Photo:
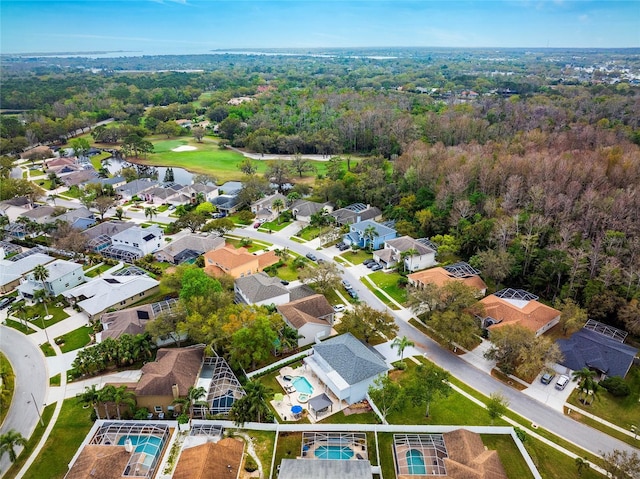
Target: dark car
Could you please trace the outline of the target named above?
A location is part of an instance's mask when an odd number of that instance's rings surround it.
[[[280,281],[282,285],[289,285],[289,281],[282,279]]]
[[[372,272],[373,271],[377,271],[383,269],[383,267],[382,265],[378,263],[374,263],[371,267]]]
[[[352,289],[350,282],[346,280],[342,280],[342,284],[345,289],[348,289],[346,290]]]
[[[373,261],[369,263],[365,266],[370,269],[371,269],[378,264],[377,262]]]
[[[358,297],[358,296],[357,292],[353,289],[347,289],[346,291],[349,295],[351,297],[354,299],[357,299]]]
[[[550,384],[555,376],[555,374],[551,373],[546,373],[542,375],[541,379],[541,383],[546,385]]]
[[[309,260],[313,261],[317,261],[317,257],[312,253],[308,253],[305,255]]]
[[[18,298],[15,296],[12,297],[7,297],[0,300],[0,310],[6,308]]]
[[[362,264],[365,264],[363,265],[368,266],[375,263],[376,261],[373,259],[369,258],[369,259],[364,260]]]

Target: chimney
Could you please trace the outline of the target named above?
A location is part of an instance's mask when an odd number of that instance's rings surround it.
[[[177,384],[173,384],[172,387],[172,392],[174,400],[179,398],[179,389]]]

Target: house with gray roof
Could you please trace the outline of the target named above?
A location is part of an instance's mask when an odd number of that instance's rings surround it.
[[[4,259],[0,260],[0,293],[6,293],[12,290],[19,285],[21,280],[25,274],[32,270],[39,265],[44,265],[53,261],[53,257],[40,253],[25,255],[15,261],[13,256],[11,259]]]
[[[319,203],[302,199],[298,199],[291,204],[289,208],[296,220],[308,223],[311,221],[311,216],[324,210],[328,214],[334,210],[330,203]]]
[[[264,219],[269,221],[277,217],[277,213],[273,207],[274,200],[281,200],[283,207],[279,210],[282,211],[286,209],[287,201],[286,197],[280,193],[276,193],[257,200],[250,205],[251,212],[255,214],[257,219]]]
[[[225,244],[225,239],[219,236],[211,235],[187,234],[172,241],[154,253],[155,258],[159,261],[169,262],[175,264],[180,264],[184,262],[188,262],[194,259],[208,251],[222,248]]]
[[[334,211],[330,214],[335,218],[336,223],[341,226],[352,224],[367,220],[380,220],[382,217],[382,213],[379,208],[361,203],[356,203]]]
[[[313,354],[304,358],[304,362],[313,372],[333,393],[339,399],[351,404],[361,401],[365,398],[369,387],[379,376],[386,375],[389,369],[383,356],[357,339],[350,332],[329,339],[313,346]]]
[[[354,244],[362,248],[367,248],[371,246],[371,249],[376,250],[380,249],[384,243],[396,237],[397,233],[395,229],[376,222],[371,220],[364,220],[350,225],[350,231],[344,236],[343,241],[347,244],[352,245]],[[370,228],[373,233],[371,237],[369,235]]]
[[[75,287],[85,282],[82,265],[72,262],[64,260],[56,260],[45,265],[49,277],[44,281],[44,288],[49,295],[55,297],[67,290]],[[33,298],[35,291],[43,289],[43,282],[35,279],[31,272],[18,287],[19,295],[23,298]]]
[[[55,214],[55,208],[52,206],[46,205],[42,205],[34,208],[30,210],[25,211],[19,216],[27,218],[39,224],[43,224],[53,222],[55,221],[54,212]]]
[[[302,347],[313,343],[317,340],[329,337],[332,333],[332,329],[334,321],[334,312],[333,308],[324,295],[317,294],[306,297],[277,306],[277,310],[282,316],[286,324],[297,331],[299,335],[298,340],[298,347]]]
[[[385,241],[383,248],[373,253],[373,259],[379,262],[386,268],[390,268],[394,267],[400,263],[399,268],[411,272],[428,268],[434,266],[436,263],[435,257],[437,249],[435,245],[425,238],[415,239],[409,236],[401,237]]]
[[[76,228],[83,230],[96,224],[94,213],[85,207],[84,206],[74,209],[70,209],[55,218],[57,220],[63,221]]]
[[[145,190],[149,189],[158,185],[158,182],[152,180],[148,178],[141,179],[137,179],[116,188],[115,189],[116,194],[120,196],[125,200],[131,200],[131,198],[140,194]]]
[[[263,272],[260,272],[255,274],[237,278],[234,283],[235,298],[237,303],[261,305],[279,305],[284,304],[290,301],[289,290],[281,283],[279,278],[270,276]]]
[[[638,353],[638,349],[624,343],[613,334],[607,334],[602,327],[600,331],[584,327],[575,333],[568,339],[560,339],[556,341],[563,356],[563,360],[559,363],[572,370],[577,371],[586,368],[597,371],[603,377],[618,376],[624,378],[632,365],[635,357]],[[595,322],[589,321],[587,325]],[[607,327],[611,330],[616,329]]]
[[[342,460],[320,459],[285,459],[281,461],[278,472],[278,479],[324,479],[329,478],[352,479],[373,479],[372,466],[369,460]]]

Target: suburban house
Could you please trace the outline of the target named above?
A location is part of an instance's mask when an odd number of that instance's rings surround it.
[[[148,178],[134,180],[116,188],[115,189],[116,194],[120,196],[123,200],[127,201],[131,200],[135,196],[137,196],[145,190],[149,189],[153,187],[158,186],[158,182],[152,180]]]
[[[76,166],[76,158],[61,157],[59,158],[54,158],[44,161],[43,164],[44,171],[49,172],[53,171],[57,173],[62,167],[67,166]]]
[[[113,274],[105,274],[101,277],[97,277],[85,283],[62,293],[66,298],[86,312],[90,319],[96,318],[109,309],[119,310],[138,302],[158,291],[159,282],[145,275],[121,275]]]
[[[114,189],[125,185],[127,180],[121,176],[116,176],[114,177],[104,178],[98,177],[100,178],[94,178],[80,185],[80,187],[85,188],[89,185],[93,184],[98,185],[103,188],[107,186],[113,187]]]
[[[239,479],[244,453],[244,441],[229,437],[216,442],[207,442],[189,447],[185,446],[180,454],[175,470],[172,475],[173,479],[197,479],[220,478]]]
[[[263,272],[259,273],[237,278],[234,283],[235,301],[238,303],[261,305],[277,305],[284,304],[290,301],[290,292],[285,286],[281,284],[280,279],[276,277],[271,277]]]
[[[134,390],[138,407],[145,407],[152,413],[163,419],[166,413],[171,418],[175,409],[174,400],[186,397],[189,388],[195,385],[199,375],[204,355],[204,345],[196,345],[191,347],[179,348],[162,348],[157,351],[156,360],[145,364],[141,369],[142,375]]]
[[[239,381],[225,359],[218,356],[210,356],[204,358],[195,387],[201,387],[207,392],[202,401],[207,403],[194,408],[193,413],[194,418],[206,419],[207,415],[227,415],[231,409],[235,401],[241,398],[246,394]]]
[[[12,291],[15,287],[19,285],[24,275],[39,265],[45,265],[55,260],[54,258],[42,253],[36,253],[25,256],[21,256],[16,255],[9,259],[4,259],[0,260],[0,293],[6,293]]]
[[[176,299],[170,299],[168,300],[105,313],[100,318],[102,328],[101,332],[96,333],[96,342],[101,342],[108,338],[116,339],[125,334],[135,335],[144,333],[146,325],[149,321],[156,319],[159,315],[169,315],[174,314],[181,309],[180,302]],[[171,337],[165,340],[160,339],[155,343],[160,346],[175,342]]]
[[[459,262],[448,266],[432,268],[430,269],[410,274],[407,277],[410,285],[422,289],[427,285],[431,284],[441,287],[450,282],[457,281],[474,288],[478,291],[477,297],[481,297],[485,295],[487,286],[479,276],[480,272],[465,262]]]
[[[179,190],[179,193],[185,195],[190,199],[190,203],[198,203],[199,199],[199,196],[202,201],[211,202],[219,195],[219,190],[218,186],[212,185],[206,185],[199,183],[194,183],[194,184],[185,186]]]
[[[98,177],[98,173],[92,168],[90,169],[84,169],[60,176],[61,181],[68,187],[78,186],[90,180],[94,179]]]
[[[359,460],[311,460],[307,458],[295,459],[291,459],[283,458],[279,466],[278,475],[278,479],[309,479],[332,478],[355,479],[373,479],[373,470],[370,461],[365,459]]]
[[[347,244],[353,245],[354,244],[362,248],[370,248],[376,250],[380,249],[385,242],[394,238],[397,236],[396,230],[390,227],[381,224],[371,220],[365,220],[350,225],[350,231],[344,237],[343,241]]]
[[[145,190],[139,194],[140,197],[149,203],[158,204],[163,204],[167,203],[176,204],[188,204],[187,198],[185,196],[185,201],[174,203],[171,200],[175,199],[179,194],[175,189],[165,186],[157,185]]]
[[[628,333],[590,319],[583,328],[575,333],[568,339],[560,339],[556,341],[563,355],[563,360],[559,363],[574,371],[586,368],[597,371],[601,378],[616,376],[624,378],[633,364],[635,357],[638,353],[638,349],[624,343]]]
[[[117,233],[111,237],[111,246],[102,251],[102,255],[121,260],[129,261],[143,257],[156,251],[162,246],[164,232],[162,228],[156,225],[152,225],[146,228],[134,226]]]
[[[187,234],[172,241],[153,254],[158,261],[163,261],[175,264],[180,264],[186,262],[193,262],[199,256],[206,252],[222,248],[225,244],[225,239],[219,236],[211,235]]]
[[[177,124],[181,127],[190,129],[192,126],[192,121],[188,119],[176,119],[175,122]]]
[[[301,299],[277,306],[277,311],[281,314],[287,325],[298,331],[299,336],[298,341],[298,347],[302,347],[315,342],[318,340],[331,336],[335,313],[332,306],[327,300],[325,296],[320,294],[316,294]]]
[[[333,393],[339,399],[351,404],[361,401],[366,397],[369,387],[378,376],[386,375],[389,369],[383,356],[357,339],[350,332],[329,339],[313,346],[312,354],[304,358],[304,362],[313,372]]]
[[[372,220],[376,221],[382,219],[382,213],[379,208],[361,203],[356,203],[334,211],[330,214],[335,218],[335,222],[340,226],[353,224],[368,220]]]
[[[278,258],[273,250],[259,254],[251,254],[244,248],[237,249],[230,245],[225,245],[224,247],[205,253],[205,272],[214,276],[219,276],[223,274],[229,274],[235,278],[239,278],[257,273],[261,271],[265,268],[278,262]]]
[[[251,212],[255,214],[257,219],[263,219],[269,221],[277,217],[278,211],[277,213],[273,207],[274,201],[279,200],[283,203],[280,211],[286,210],[287,198],[280,193],[278,193],[259,199],[250,205]]]
[[[415,239],[408,236],[406,236],[385,241],[383,248],[373,253],[373,258],[380,263],[386,268],[391,268],[398,264],[398,268],[407,271],[415,271],[425,269],[433,266],[437,263],[435,259],[437,248],[432,242],[425,238]]]
[[[113,221],[113,220],[98,224],[84,231],[83,233],[88,239],[88,248],[91,252],[100,253],[112,245],[111,238],[115,235],[127,229],[134,227],[134,223],[129,222]]]
[[[26,218],[39,224],[43,224],[50,223],[55,221],[55,217],[54,215],[56,211],[55,207],[47,205],[41,205],[25,211],[19,216]]]
[[[333,207],[328,203],[319,203],[302,199],[298,199],[291,204],[289,208],[296,220],[306,223],[310,223],[312,215],[319,213],[324,210],[328,214],[333,211]]]
[[[484,298],[480,302],[485,308],[485,316],[482,320],[482,326],[491,330],[508,325],[517,325],[522,326],[534,332],[537,337],[547,331],[559,322],[561,312],[537,301],[539,297],[522,289],[506,288]]]
[[[78,229],[84,230],[96,224],[94,213],[87,208],[83,206],[76,209],[71,209],[56,217],[55,220],[63,221],[75,228]]]
[[[72,262],[64,260],[56,260],[45,265],[49,277],[44,282],[44,287],[48,295],[55,297],[70,289],[77,286],[85,281],[82,265]],[[26,278],[18,287],[19,297],[32,299],[36,290],[43,289],[43,282],[35,279],[32,272]]]
[[[230,181],[218,187],[218,195],[211,200],[212,205],[216,206],[218,211],[225,213],[228,215],[235,213],[240,205],[238,196],[243,187],[242,182]]]

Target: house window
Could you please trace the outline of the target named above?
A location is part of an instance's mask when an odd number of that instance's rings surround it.
[[[122,301],[121,300],[120,305],[125,305],[126,304],[126,300]]]
[[[144,296],[145,292],[142,292],[140,293],[139,294],[140,297]]]
[[[134,248],[135,247],[139,247],[139,244],[137,243],[133,243]]]
[[[163,407],[161,406],[154,406],[154,412],[157,413],[162,413],[163,411]]]

